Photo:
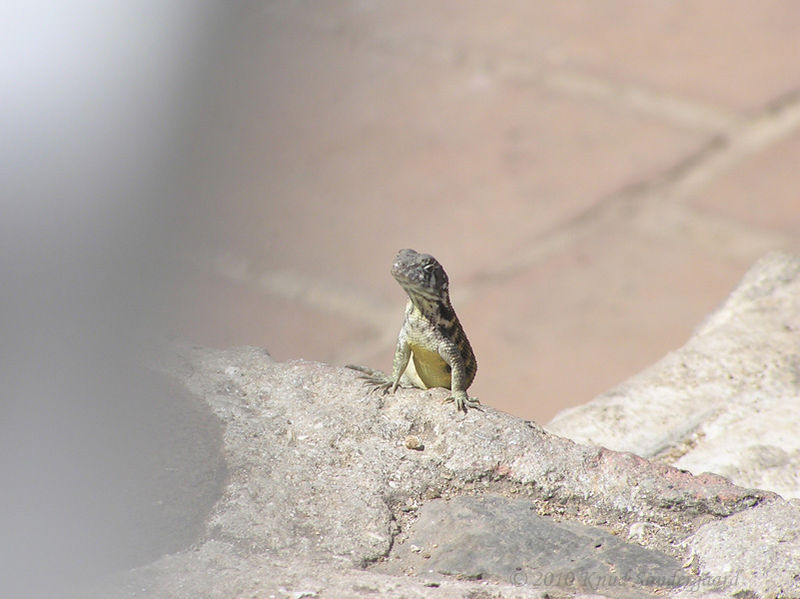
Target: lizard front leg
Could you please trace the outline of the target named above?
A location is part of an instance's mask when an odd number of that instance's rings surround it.
[[[457,409],[466,413],[469,407],[479,409],[480,403],[478,399],[469,397],[466,391],[467,384],[466,383],[467,378],[465,362],[460,352],[454,347],[446,346],[440,350],[440,355],[451,368],[451,387],[452,395],[444,401],[449,402],[455,402]]]
[[[406,369],[410,360],[412,351],[410,346],[403,332],[399,335],[393,362],[393,366],[391,380],[391,385],[390,389],[386,388],[392,393],[395,392]]]

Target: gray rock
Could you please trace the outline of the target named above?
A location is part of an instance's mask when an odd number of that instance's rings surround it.
[[[693,584],[700,589],[711,586],[744,596],[750,591],[754,597],[800,597],[800,510],[797,503],[773,502],[746,511],[702,527],[688,542],[692,549],[691,560],[696,571],[702,572],[702,576]],[[689,596],[694,588],[687,588],[680,596]]]
[[[443,574],[478,580],[491,579],[519,584],[557,587],[595,591],[618,587],[618,593],[635,586],[657,589],[680,587],[690,580],[675,558],[625,541],[601,529],[574,522],[560,522],[538,516],[527,499],[512,499],[490,494],[479,496],[457,496],[450,500],[436,499],[423,505],[405,540],[392,551],[391,559],[381,565],[380,571],[396,573],[412,573],[439,580]]]
[[[307,362],[274,363],[263,350],[246,348],[223,351],[186,349],[167,369],[210,407],[224,426],[223,447],[228,479],[222,496],[207,519],[206,531],[195,547],[172,554],[87,593],[91,596],[218,597],[323,592],[338,596],[361,596],[376,592],[384,596],[426,596],[430,584],[438,584],[441,596],[460,596],[477,584],[521,596],[539,596],[544,587],[534,577],[544,566],[556,568],[559,562],[519,561],[520,547],[532,547],[536,538],[554,548],[564,543],[563,560],[574,550],[576,576],[624,571],[633,572],[618,585],[583,589],[609,597],[646,597],[653,587],[640,583],[644,572],[675,572],[675,557],[683,559],[691,548],[680,544],[705,524],[777,498],[773,494],[738,488],[717,475],[696,476],[634,456],[581,445],[549,434],[536,425],[487,408],[462,415],[443,402],[445,390],[404,390],[388,398],[367,394],[353,372]],[[504,547],[496,534],[483,539],[494,563],[530,567],[528,585],[508,576],[508,570],[486,570],[488,580],[478,582],[456,579],[475,571],[474,564],[442,581],[401,578],[380,568],[402,558],[400,541],[431,509],[431,499],[488,494],[514,497],[513,509],[528,516],[529,534]],[[483,530],[504,529],[512,539],[507,512],[485,515]],[[476,553],[466,545],[456,544],[448,559],[468,565]],[[595,536],[603,539],[601,556],[590,558],[577,551]],[[611,536],[635,530],[640,546]],[[407,436],[419,437],[424,450],[408,449]],[[604,531],[583,528],[583,523],[603,527]]]
[[[766,488],[787,497],[800,497],[800,377],[800,259],[776,252],[757,262],[722,307],[709,317],[687,344],[642,373],[587,404],[562,412],[546,428],[581,443],[597,444],[621,451],[628,451],[697,473],[716,472],[743,486]]]
[[[221,448],[227,478],[222,494],[206,518],[204,530],[193,545],[79,591],[81,597],[385,597],[599,597],[630,599],[658,596],[747,597],[799,596],[794,565],[800,555],[800,508],[771,492],[740,487],[715,473],[697,475],[629,453],[575,443],[488,407],[462,415],[443,402],[446,390],[401,390],[389,397],[368,394],[354,372],[302,361],[275,364],[262,349],[242,348],[220,351],[185,347],[162,362],[160,368],[185,387],[220,420],[223,430]],[[651,377],[649,389],[634,381],[630,387],[649,397],[681,396],[679,384],[670,385],[669,375],[705,372],[705,391],[715,388],[731,401],[713,404],[718,424],[725,421],[725,406],[747,405],[747,397],[768,388],[788,397],[795,382],[786,372],[792,359],[786,338],[779,338],[759,381],[754,373],[732,381],[712,363],[712,347],[699,344],[657,379]],[[747,277],[771,293],[738,292],[762,304],[761,317],[790,323],[784,290],[797,279],[783,268],[767,269],[772,275]],[[759,439],[746,455],[763,469],[780,468],[794,459],[791,450],[772,440]],[[714,316],[700,333],[724,349],[726,322],[744,323],[745,318]],[[684,457],[701,441],[688,446],[675,427],[660,436],[662,458],[675,446]],[[666,407],[657,405],[650,415],[663,425],[672,420]],[[770,345],[743,324],[758,348]],[[739,365],[754,368],[752,356],[738,355]],[[716,352],[733,366],[733,349]],[[647,424],[648,411],[639,405],[641,426]],[[733,332],[733,346],[745,343]],[[685,393],[698,394],[695,384]]]

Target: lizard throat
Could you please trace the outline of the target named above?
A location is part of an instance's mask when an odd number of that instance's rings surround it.
[[[412,304],[417,310],[430,319],[435,319],[440,312],[441,307],[449,308],[450,304],[449,297],[445,296],[443,297],[436,295],[422,293],[415,289],[406,288],[406,291]]]

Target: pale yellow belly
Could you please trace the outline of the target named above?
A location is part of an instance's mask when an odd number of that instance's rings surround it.
[[[438,353],[412,345],[412,359],[406,373],[413,381],[415,374],[418,381],[425,388],[438,387],[451,388],[451,370],[449,366],[441,357]],[[412,367],[415,372],[411,373]]]

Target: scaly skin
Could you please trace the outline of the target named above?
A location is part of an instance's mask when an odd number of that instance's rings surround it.
[[[408,295],[404,322],[399,334],[390,377],[381,372],[359,366],[347,365],[363,373],[362,377],[375,390],[394,393],[398,386],[412,386],[420,388],[443,387],[451,389],[452,394],[447,401],[454,401],[458,410],[466,412],[469,407],[478,408],[479,400],[468,396],[467,391],[477,373],[477,363],[469,342],[450,302],[448,276],[439,262],[429,254],[422,254],[410,249],[402,249],[398,254],[391,269],[391,273]]]

